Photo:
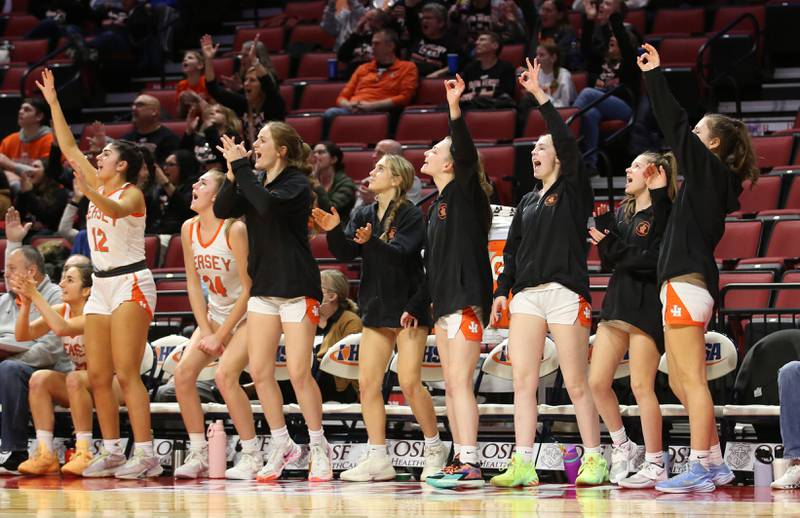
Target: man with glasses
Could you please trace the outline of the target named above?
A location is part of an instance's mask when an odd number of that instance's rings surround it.
[[[134,127],[134,131],[123,136],[123,139],[132,141],[151,148],[155,155],[157,162],[162,163],[174,151],[179,148],[180,142],[178,136],[171,132],[161,124],[161,113],[160,102],[154,97],[147,95],[139,95],[135,100],[132,106],[132,120]]]

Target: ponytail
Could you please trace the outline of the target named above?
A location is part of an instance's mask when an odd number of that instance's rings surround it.
[[[391,239],[390,232],[393,223],[399,208],[408,203],[407,197],[407,193],[412,187],[415,174],[413,165],[406,159],[398,155],[386,154],[382,159],[389,173],[393,176],[400,177],[401,181],[396,189],[392,207],[387,214],[384,220],[383,231],[379,238],[386,243]]]
[[[720,114],[706,114],[711,135],[719,139],[720,143],[719,147],[714,151],[720,159],[741,181],[750,180],[752,186],[756,183],[760,174],[757,164],[757,159],[747,127],[743,121]]]

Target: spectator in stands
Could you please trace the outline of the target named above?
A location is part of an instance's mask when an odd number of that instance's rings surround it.
[[[17,209],[25,220],[34,220],[34,231],[43,234],[51,234],[57,231],[61,217],[68,200],[68,193],[60,183],[63,171],[61,159],[61,153],[58,147],[54,145],[49,157],[42,158],[33,160],[31,171],[20,175],[20,186],[16,201]]]
[[[323,339],[316,357],[321,360],[330,347],[348,335],[361,332],[363,325],[358,313],[358,308],[354,301],[348,298],[350,287],[347,279],[341,271],[332,269],[320,271],[323,300],[319,308],[320,317],[317,329],[317,335],[322,335]],[[320,378],[320,389],[323,401],[336,401],[342,403],[349,403],[358,401],[358,381],[336,377],[322,372]]]
[[[370,62],[374,57],[372,43],[373,34],[379,30],[389,27],[392,22],[391,16],[383,10],[375,9],[369,9],[361,17],[355,29],[343,42],[337,52],[338,62],[347,64],[346,77],[349,78],[360,65]]]
[[[342,214],[348,215],[355,202],[355,194],[356,186],[350,177],[346,174],[343,160],[344,156],[340,148],[335,144],[329,141],[322,141],[313,148],[314,166],[312,174],[326,192],[330,205],[334,207]]]
[[[189,50],[184,55],[182,63],[182,69],[186,78],[178,82],[175,91],[177,100],[179,104],[179,112],[182,116],[188,113],[190,106],[195,104],[201,99],[208,99],[209,95],[206,85],[206,79],[204,74],[205,66],[205,59],[202,53],[196,50]]]
[[[476,58],[466,66],[463,72],[463,79],[466,84],[466,90],[462,97],[462,106],[466,108],[503,108],[514,107],[516,103],[513,98],[515,86],[515,72],[514,67],[511,63],[497,59],[503,46],[497,34],[490,32],[485,32],[480,34],[475,43],[474,53]]]
[[[544,0],[538,10],[538,24],[535,32],[536,42],[540,45],[550,42],[556,44],[560,52],[562,66],[572,71],[583,69],[584,65],[578,38],[569,21],[568,6],[564,0]]]
[[[781,435],[784,447],[784,458],[790,459],[790,465],[784,475],[770,484],[773,489],[800,489],[800,419],[798,419],[797,409],[800,404],[798,397],[800,393],[800,361],[792,361],[780,368],[778,375],[778,381],[780,404],[780,419]]]
[[[16,295],[11,291],[0,296],[0,343],[25,349],[0,361],[0,403],[3,417],[0,421],[0,441],[3,450],[10,453],[0,467],[0,475],[19,475],[18,466],[28,458],[28,421],[29,417],[28,386],[30,378],[37,369],[51,369],[61,372],[69,372],[71,364],[58,337],[54,333],[49,333],[33,341],[18,342],[15,337],[15,325],[19,309],[16,303]],[[44,274],[44,258],[34,247],[26,246],[10,250],[12,242],[23,239],[13,234],[14,225],[9,224],[8,217],[19,217],[9,210],[6,216],[6,230],[9,241],[6,252],[5,271],[6,280],[17,275],[32,276],[37,283],[37,289],[51,306],[61,302],[61,290]],[[39,318],[39,311],[31,310],[30,320]]]
[[[161,109],[159,99],[145,94],[138,96],[134,101],[132,108],[132,119],[134,127],[134,131],[123,136],[123,140],[128,140],[149,148],[153,151],[158,162],[163,162],[167,156],[179,147],[179,138],[161,124]]]
[[[164,169],[156,165],[155,174],[155,181],[161,190],[161,198],[165,200],[163,215],[158,226],[158,232],[162,234],[172,234],[179,233],[183,223],[194,215],[190,207],[192,200],[192,185],[197,179],[199,171],[199,165],[193,153],[182,148],[167,157],[164,163]]]
[[[358,29],[360,22],[366,11],[363,0],[328,0],[323,12],[321,24],[322,29],[330,35],[336,37],[336,41],[333,50],[338,51],[346,40]]]
[[[451,10],[451,20],[459,26],[459,40],[466,43],[471,47],[476,41],[480,34],[489,31],[496,32],[503,43],[520,43],[525,41],[525,31],[522,12],[512,0],[468,0],[455,6]]]
[[[17,114],[17,120],[20,130],[5,137],[0,143],[0,168],[10,173],[9,180],[13,185],[19,179],[17,175],[30,171],[31,167],[30,161],[49,156],[51,147],[54,140],[51,129],[46,124],[49,118],[49,110],[46,103],[39,99],[28,98],[23,101]]]
[[[164,210],[161,199],[161,188],[156,181],[157,166],[154,155],[148,148],[140,147],[143,160],[137,179],[137,186],[142,192],[144,196],[146,205],[146,233],[160,233],[160,224]]]
[[[448,31],[447,9],[440,3],[430,2],[423,5],[420,10],[406,7],[406,23],[412,42],[408,55],[410,61],[415,63],[420,77],[433,78],[441,77],[448,74],[448,54],[458,54],[460,50],[458,42],[454,34]]]
[[[606,53],[610,39],[613,35],[611,23],[611,14],[618,13],[623,20],[627,12],[627,6],[623,0],[581,0],[584,14],[582,22],[580,48],[584,56],[591,55],[602,57]]]
[[[278,80],[270,63],[262,63],[260,58],[256,57],[259,41],[251,47],[248,53],[249,68],[244,73],[244,92],[240,93],[224,88],[217,82],[213,65],[213,59],[220,45],[215,46],[210,35],[205,35],[201,40],[202,51],[205,59],[205,72],[206,84],[210,95],[218,102],[231,109],[243,119],[244,140],[249,143],[254,142],[258,131],[266,122],[276,120],[284,120],[286,112],[285,103],[280,95]]]
[[[575,100],[574,106],[580,109],[587,107],[608,92],[621,85],[627,87],[627,91],[619,91],[601,101],[582,115],[581,130],[584,139],[583,143],[584,151],[596,150],[599,144],[600,130],[600,123],[605,120],[627,120],[632,114],[632,107],[638,102],[637,95],[640,89],[641,79],[641,72],[635,64],[636,54],[634,36],[626,31],[622,17],[618,12],[612,12],[609,22],[613,31],[613,36],[609,39],[607,49],[601,57],[590,50],[585,52],[590,84],[595,86],[583,89]],[[591,49],[590,40],[592,21],[597,16],[590,6],[586,12],[583,39],[584,49]],[[587,165],[596,170],[597,154],[593,153],[586,157]]]
[[[218,149],[221,134],[233,137],[240,141],[242,137],[242,123],[234,111],[220,104],[208,104],[202,101],[188,111],[187,120],[187,127],[181,141],[181,148],[193,152],[198,161],[205,165],[206,169],[215,168],[224,168],[225,161]]]
[[[30,13],[41,20],[29,33],[25,35],[25,39],[48,39],[48,52],[55,50],[59,40],[63,36],[76,35],[81,41],[83,37],[80,33],[80,29],[88,20],[91,14],[88,3],[80,0],[57,0],[59,1],[31,2],[28,8]]]
[[[388,111],[408,105],[415,94],[418,84],[418,74],[416,66],[411,62],[398,59],[399,43],[397,32],[390,29],[381,29],[373,35],[372,43],[375,59],[359,67],[345,86],[337,100],[338,106],[327,110],[324,117],[329,121],[336,116],[344,114],[380,111]]]
[[[575,87],[570,72],[560,65],[560,48],[554,43],[550,41],[539,44],[536,50],[536,58],[541,66],[541,69],[538,80],[543,90],[555,108],[571,107],[576,97]],[[529,108],[537,104],[534,98],[526,92],[521,99],[519,114],[521,122],[526,120]]]

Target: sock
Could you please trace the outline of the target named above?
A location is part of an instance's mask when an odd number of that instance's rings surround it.
[[[152,440],[140,443],[134,443],[134,451],[137,449],[141,449],[145,455],[150,457],[154,456],[154,449]]]
[[[624,426],[616,431],[609,431],[614,446],[618,446],[626,442],[628,439]]]
[[[123,448],[122,450],[121,440],[118,438],[116,439],[103,440],[103,447],[108,453],[117,454],[123,454]]]
[[[80,432],[81,431],[77,432],[76,433],[76,442],[85,441],[88,447],[89,446],[90,446],[92,442],[92,432],[90,431]]]
[[[247,440],[241,440],[241,446],[243,452],[251,453],[255,452],[259,449],[258,446],[258,440],[255,436],[254,438]]]
[[[290,440],[287,427],[285,426],[277,429],[271,430],[271,441],[275,444],[279,444]]]
[[[189,449],[193,451],[199,451],[207,447],[207,441],[206,437],[204,433],[189,433]]]
[[[326,441],[324,434],[324,430],[321,428],[315,431],[309,429],[309,437],[311,445],[317,445],[325,443]]]
[[[516,446],[515,450],[517,454],[521,456],[524,461],[530,463],[533,461],[534,451],[533,447],[526,447]]]
[[[426,447],[431,447],[439,445],[441,442],[438,432],[435,436],[431,437],[424,437]]]
[[[461,444],[453,442],[453,451],[454,459],[456,456],[460,456],[462,446],[461,445]]]
[[[689,462],[699,462],[707,470],[709,465],[708,459],[709,455],[709,450],[696,450],[692,449],[690,452]]]
[[[719,443],[718,443],[710,447],[708,460],[709,460],[710,465],[715,466],[723,465],[724,461]]]
[[[53,441],[53,432],[44,430],[36,430],[36,436],[40,449],[42,445],[46,448],[48,452],[53,452],[54,448]]]
[[[649,463],[664,467],[663,455],[663,451],[659,451],[654,453],[645,452],[645,461]]]
[[[585,447],[584,445],[584,455],[589,454],[601,454],[601,448],[600,446],[592,447]]]
[[[478,466],[478,460],[477,445],[462,445],[461,447],[460,458],[461,462],[470,464]]]
[[[383,444],[372,444],[368,444],[369,448],[369,457],[386,457],[388,454],[385,443]]]

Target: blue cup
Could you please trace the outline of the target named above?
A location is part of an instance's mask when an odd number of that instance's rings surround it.
[[[329,80],[334,80],[338,78],[338,61],[334,58],[329,58],[327,64],[327,72]]]
[[[458,71],[458,66],[459,58],[458,54],[454,53],[449,53],[447,56],[448,67],[448,71],[450,75],[455,75]]]

